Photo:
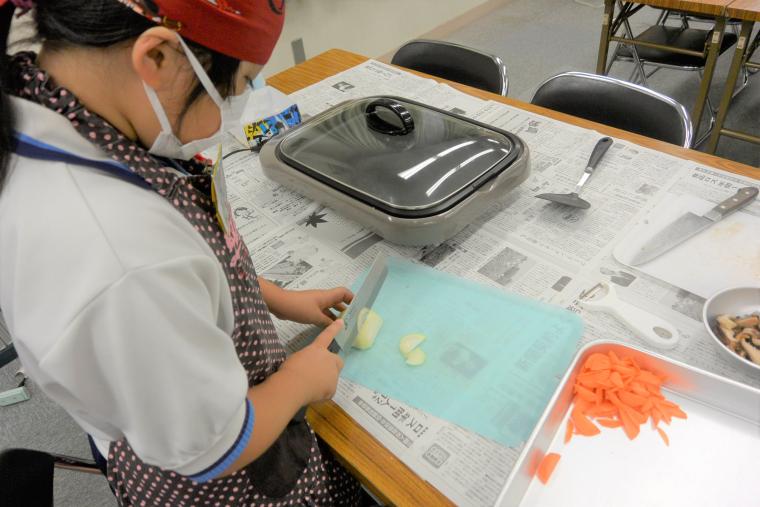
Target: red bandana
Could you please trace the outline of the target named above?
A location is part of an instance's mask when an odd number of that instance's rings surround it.
[[[268,61],[281,32],[284,20],[285,0],[118,0],[123,4],[155,22],[178,31],[182,36],[206,47],[232,57],[262,65]]]

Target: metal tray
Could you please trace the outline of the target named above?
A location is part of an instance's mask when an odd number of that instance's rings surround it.
[[[496,503],[499,507],[570,506],[637,506],[721,506],[744,507],[760,506],[760,497],[757,480],[760,463],[760,390],[638,348],[612,341],[595,341],[580,350],[527,443]],[[645,368],[668,376],[662,392],[688,414],[688,420],[674,419],[671,425],[660,424],[670,437],[670,447],[666,445],[649,424],[643,425],[640,435],[633,441],[628,440],[622,429],[601,428],[602,433],[592,438],[575,435],[568,444],[564,444],[564,431],[570,408],[576,371],[590,354],[612,350],[620,356],[632,356]],[[531,473],[547,452],[558,452],[561,458],[548,484],[543,484]]]

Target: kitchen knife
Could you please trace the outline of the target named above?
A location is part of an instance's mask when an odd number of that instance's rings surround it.
[[[336,337],[328,349],[335,353],[342,352],[344,356],[349,352],[353,343],[357,336],[359,329],[359,317],[360,311],[364,308],[371,309],[378,294],[388,273],[387,264],[387,256],[381,253],[375,260],[370,269],[362,285],[355,295],[351,303],[343,316],[344,323],[344,327]]]
[[[758,194],[758,187],[745,187],[740,189],[731,197],[722,202],[702,216],[689,212],[681,216],[658,232],[642,246],[640,250],[636,252],[628,264],[632,266],[637,266],[653,260],[668,251],[737,210],[752,202]]]

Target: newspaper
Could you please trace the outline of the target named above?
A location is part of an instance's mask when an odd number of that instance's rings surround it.
[[[581,345],[595,339],[616,339],[647,347],[613,317],[580,309],[577,298],[581,291],[603,280],[615,286],[620,297],[675,324],[682,338],[679,346],[665,355],[759,388],[760,380],[738,370],[716,351],[701,323],[701,309],[705,299],[621,265],[611,255],[614,246],[630,229],[635,220],[653,208],[667,194],[685,193],[716,201],[755,181],[654,151],[617,138],[582,196],[594,204],[589,211],[572,210],[533,198],[538,192],[566,192],[575,185],[600,134],[496,102],[483,101],[448,87],[371,60],[291,95],[303,113],[312,115],[349,98],[383,94],[412,98],[518,134],[530,148],[532,175],[509,195],[507,205],[488,210],[479,220],[442,245],[424,248],[404,247],[387,242],[359,224],[264,178],[256,154],[237,155],[224,161],[234,218],[251,252],[259,273],[284,288],[297,289],[350,285],[380,252],[411,258],[450,273],[567,308],[582,315],[586,326]],[[454,425],[343,379],[333,400],[414,471],[458,505],[474,506],[493,505],[522,449],[504,447]],[[315,329],[290,322],[275,321],[281,338],[291,352],[303,346],[313,337]],[[760,217],[760,204],[756,203],[745,210]]]

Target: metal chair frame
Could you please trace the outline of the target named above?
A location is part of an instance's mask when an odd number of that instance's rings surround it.
[[[693,126],[688,112],[684,106],[675,100],[668,96],[638,84],[602,75],[574,71],[562,73],[544,80],[536,89],[531,100],[531,104],[536,96],[543,87],[556,79],[567,77],[574,77],[599,81],[631,89],[659,100],[669,107],[675,110],[684,128],[684,138],[681,145],[686,148],[690,148],[693,138]]]
[[[669,65],[644,61],[638,54],[637,46],[647,47],[704,58],[708,66],[710,62],[708,56],[713,51],[719,51],[726,22],[725,18],[717,18],[713,31],[721,35],[701,52],[639,40],[634,35],[628,18],[643,8],[644,4],[624,4],[622,0],[614,0],[619,12],[612,20],[612,15],[614,11],[613,2],[607,4],[605,16],[610,16],[609,41],[617,43],[609,63],[603,61],[601,56],[606,56],[606,51],[600,54],[597,71],[607,74],[616,61],[626,61],[634,63],[634,68],[628,80],[637,83],[647,84],[647,79],[662,68],[691,72],[699,72],[701,80],[700,90],[698,97],[704,96],[703,100],[698,100],[692,117],[695,134],[699,126],[703,111],[703,105],[707,107],[710,113],[710,125],[706,133],[694,141],[693,147],[698,146],[709,138],[716,122],[716,112],[710,99],[703,73],[708,73],[711,81],[714,70],[714,65],[710,68]],[[622,44],[630,48],[631,57],[625,57],[618,55]],[[665,17],[667,13],[663,13],[658,20],[658,25]],[[645,66],[656,67],[651,72],[647,72]],[[616,36],[621,27],[624,32],[623,36]]]
[[[407,42],[400,46],[396,51],[397,53],[406,46],[416,43],[426,43],[452,47],[462,49],[485,56],[492,60],[498,70],[500,77],[500,82],[501,88],[499,92],[500,96],[507,96],[509,82],[507,68],[503,60],[498,56],[488,53],[463,45],[450,42],[428,39],[415,39]]]

